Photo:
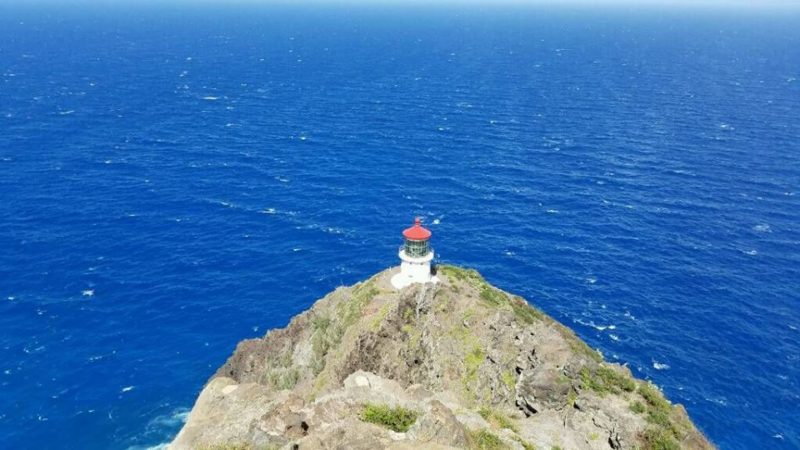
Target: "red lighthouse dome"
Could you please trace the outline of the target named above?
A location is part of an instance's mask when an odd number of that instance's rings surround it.
[[[413,226],[408,228],[403,231],[403,235],[407,240],[421,241],[428,240],[432,235],[431,231],[421,226],[421,219],[417,217]]]

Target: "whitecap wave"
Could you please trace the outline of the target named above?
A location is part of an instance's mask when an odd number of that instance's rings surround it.
[[[768,233],[771,232],[771,228],[769,224],[758,224],[753,227],[753,230],[759,232],[764,232]]]
[[[596,324],[592,321],[587,322],[581,319],[576,319],[575,322],[585,326],[591,327],[599,331],[611,330],[615,330],[617,326],[612,324],[608,325],[600,325]]]
[[[654,369],[659,370],[666,370],[670,369],[670,365],[663,363],[661,363],[655,360],[652,360],[652,365]]]

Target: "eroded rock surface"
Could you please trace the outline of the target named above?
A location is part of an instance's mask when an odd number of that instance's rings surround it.
[[[388,283],[395,270],[386,270],[363,283],[338,289],[295,318],[286,328],[269,332],[263,339],[244,340],[203,390],[171,449],[414,449],[486,448],[533,449],[583,449],[714,448],[695,428],[682,407],[670,404],[655,386],[633,378],[627,368],[606,362],[565,327],[527,304],[525,300],[491,287],[477,272],[447,266],[439,268],[440,284],[414,285],[397,292]],[[392,421],[405,410],[415,419],[406,429],[399,429]],[[390,412],[378,420],[367,417],[370,407]]]

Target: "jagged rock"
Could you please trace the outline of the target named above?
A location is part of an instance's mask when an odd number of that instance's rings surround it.
[[[172,444],[173,449],[229,447],[300,449],[446,449],[475,447],[487,440],[511,449],[544,448],[626,450],[654,448],[666,443],[692,449],[714,448],[692,424],[683,408],[668,403],[656,388],[633,378],[628,370],[606,362],[565,327],[516,297],[490,286],[477,272],[451,267],[438,268],[439,284],[412,285],[398,292],[388,282],[397,269],[387,270],[356,286],[339,288],[296,317],[285,329],[271,331],[263,338],[243,341],[202,391],[185,425]],[[645,419],[653,413],[660,418],[657,426]],[[366,409],[383,411],[367,418]]]
[[[427,409],[424,414],[414,425],[408,432],[408,437],[421,445],[438,444],[459,448],[465,448],[468,444],[467,435],[463,426],[456,418],[452,411],[443,404],[437,400],[432,400],[427,404]]]

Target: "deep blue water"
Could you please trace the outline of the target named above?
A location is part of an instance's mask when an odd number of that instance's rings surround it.
[[[660,384],[671,399],[684,404],[701,429],[723,449],[800,448],[800,14],[759,12],[502,9],[411,9],[234,7],[108,8],[24,7],[0,5],[0,448],[128,449],[149,447],[170,440],[204,383],[241,340],[280,326],[338,285],[353,283],[394,264],[401,231],[417,213],[431,226],[440,260],[475,267],[497,286],[520,294],[572,328],[611,360],[628,363],[636,374]]]

